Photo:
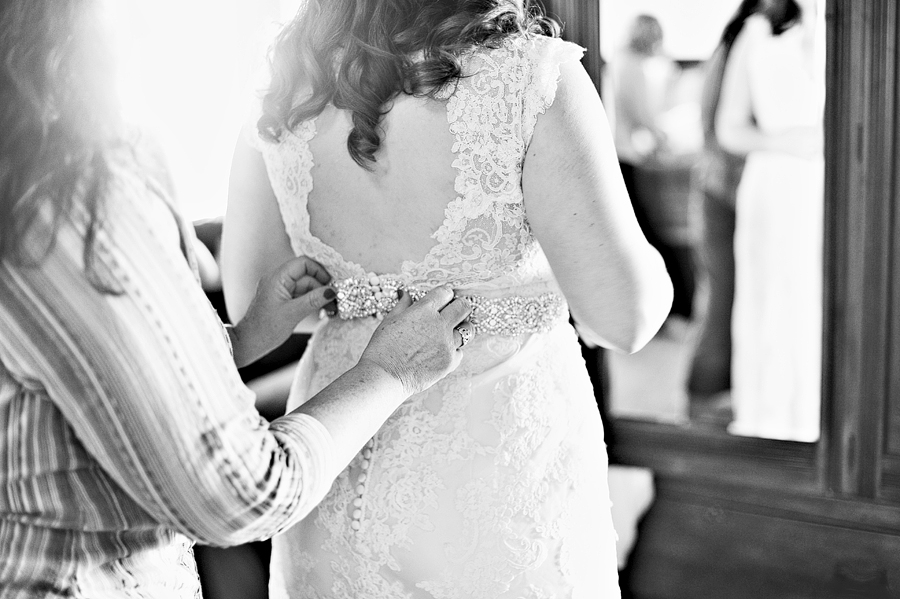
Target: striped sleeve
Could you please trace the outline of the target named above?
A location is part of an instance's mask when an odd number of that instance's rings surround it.
[[[307,514],[326,493],[336,472],[332,439],[323,425],[307,415],[289,415],[270,425],[254,410],[254,396],[240,381],[217,319],[182,255],[177,227],[163,202],[141,192],[140,185],[125,186],[106,208],[110,215],[97,240],[96,253],[100,275],[120,293],[102,293],[85,278],[81,262],[82,238],[77,226],[64,226],[52,251],[39,268],[16,268],[4,263],[0,268],[0,358],[14,376],[44,389],[70,424],[78,439],[114,482],[158,522],[206,544],[229,545],[274,535]]]

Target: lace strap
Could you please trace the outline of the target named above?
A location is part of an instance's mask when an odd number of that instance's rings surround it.
[[[530,50],[530,58],[532,65],[532,80],[525,93],[523,121],[523,140],[526,144],[530,143],[539,114],[543,114],[552,104],[555,99],[560,72],[560,64],[572,61],[580,61],[584,53],[585,49],[573,43],[556,38],[537,37],[531,41]]]
[[[261,139],[254,128],[252,136],[255,140],[255,146],[263,155],[269,179],[276,197],[280,213],[293,250],[296,255],[311,255],[308,212],[306,206],[308,195],[312,188],[312,157],[308,147],[308,141],[315,133],[308,121],[300,124],[296,132],[286,132],[281,141],[274,143]]]
[[[276,197],[281,216],[295,255],[304,255],[316,259],[334,276],[355,276],[365,274],[365,270],[361,265],[344,259],[339,252],[311,233],[308,199],[313,187],[312,171],[314,159],[308,143],[316,134],[316,119],[300,122],[294,131],[284,133],[280,141],[272,143],[259,139],[260,144],[270,182]]]
[[[305,209],[302,210],[292,192],[308,193],[309,184],[308,175],[294,172],[297,168],[291,168],[280,154],[278,144],[263,139],[259,134],[256,124],[257,115],[247,120],[240,134],[242,140],[263,156],[270,183],[275,194],[281,216],[293,250],[296,255],[309,255],[303,243],[304,231],[308,226],[304,219]],[[305,195],[300,199],[305,203]],[[298,179],[302,185],[297,185]]]

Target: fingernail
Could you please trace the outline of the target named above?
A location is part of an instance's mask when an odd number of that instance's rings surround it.
[[[336,291],[332,288],[327,288],[324,293],[324,296],[326,300],[330,301],[334,300],[337,296],[337,295]]]

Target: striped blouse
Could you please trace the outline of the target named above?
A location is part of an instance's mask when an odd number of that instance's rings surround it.
[[[117,176],[95,248],[97,277],[117,294],[101,293],[85,278],[82,257],[85,215],[76,214],[63,226],[48,257],[36,268],[0,263],[0,599],[43,597],[168,599],[200,596],[191,548],[194,541],[215,545],[229,545],[269,537],[301,519],[323,496],[342,466],[333,462],[333,441],[322,424],[306,415],[289,415],[269,425],[254,409],[254,395],[241,384],[221,329],[182,252],[181,240],[192,233],[179,226],[168,206],[136,175],[122,168]],[[31,241],[48,238],[38,232]]]

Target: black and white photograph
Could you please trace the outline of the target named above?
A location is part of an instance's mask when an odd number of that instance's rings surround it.
[[[900,5],[894,0],[0,0],[0,599],[900,599],[900,72]]]

